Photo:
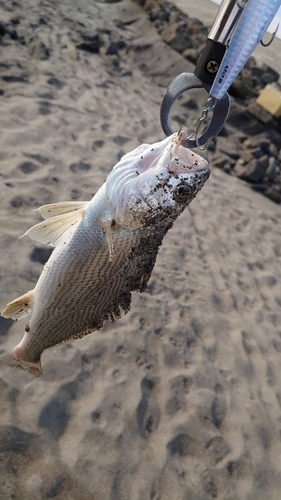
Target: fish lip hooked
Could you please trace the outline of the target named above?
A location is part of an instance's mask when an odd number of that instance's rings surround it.
[[[209,162],[201,156],[189,149],[188,149],[182,144],[185,137],[185,133],[181,127],[173,139],[173,143],[170,154],[170,158],[171,160],[168,165],[168,170],[170,174],[189,174],[198,173],[206,171],[210,171]]]

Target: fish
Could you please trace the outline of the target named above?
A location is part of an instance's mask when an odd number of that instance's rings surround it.
[[[195,197],[210,175],[210,169],[207,160],[181,145],[185,132],[180,131],[154,144],[143,144],[123,156],[108,175],[105,182],[90,201],[72,201],[45,205],[37,209],[44,220],[31,228],[23,235],[54,248],[50,257],[46,263],[34,289],[10,302],[2,312],[2,317],[21,320],[31,313],[30,321],[26,324],[23,338],[11,351],[0,356],[0,365],[7,365],[22,369],[38,377],[42,376],[41,356],[43,351],[53,346],[78,339],[99,329],[108,322],[120,317],[129,311],[133,291],[144,292],[154,266],[159,248],[165,235],[177,218]]]

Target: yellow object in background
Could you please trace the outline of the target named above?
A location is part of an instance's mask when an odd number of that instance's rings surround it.
[[[272,115],[278,118],[281,116],[281,91],[273,85],[268,84],[262,91],[256,100],[257,104],[258,104],[266,110]]]

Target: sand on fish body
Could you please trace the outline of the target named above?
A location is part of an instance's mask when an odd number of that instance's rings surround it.
[[[31,313],[31,318],[25,329],[25,335],[19,344],[14,347],[13,351],[0,357],[0,364],[14,366],[38,376],[42,376],[41,353],[49,347],[82,337],[100,328],[107,322],[121,316],[121,312],[129,312],[132,291],[144,291],[153,269],[158,251],[164,236],[176,219],[189,204],[208,178],[210,173],[207,160],[180,145],[185,132],[179,132],[156,144],[140,146],[123,157],[113,169],[106,181],[90,202],[70,202],[44,206],[38,210],[45,220],[24,233],[35,240],[56,247],[46,264],[35,288],[7,305],[2,314],[5,318],[22,319]]]

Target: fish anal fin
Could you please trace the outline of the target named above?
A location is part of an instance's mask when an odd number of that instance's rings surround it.
[[[70,201],[68,202],[62,202],[51,204],[47,204],[40,207],[37,210],[44,219],[48,219],[53,217],[55,216],[62,215],[67,213],[76,212],[79,210],[84,210],[89,202],[75,201]]]
[[[50,245],[55,247],[68,236],[71,236],[75,230],[77,226],[84,218],[84,207],[83,209],[77,210],[59,215],[53,216],[46,220],[30,228],[23,236],[28,236],[32,239],[41,243]]]
[[[10,302],[2,312],[1,315],[5,318],[11,318],[15,320],[20,320],[27,316],[27,315],[31,313],[32,305],[33,290],[32,290]]]
[[[1,356],[0,357],[0,366],[11,366],[28,372],[34,375],[38,378],[42,377],[42,371],[40,358],[38,361],[34,362],[26,361],[17,357],[14,353],[14,351],[10,352],[5,354]]]

